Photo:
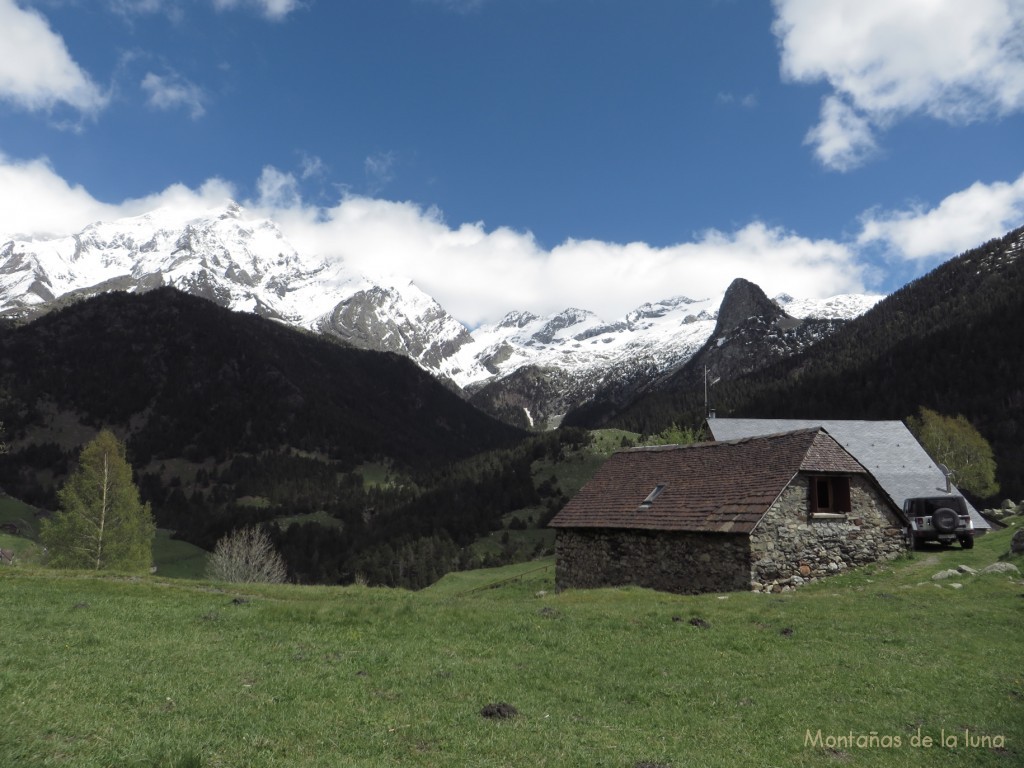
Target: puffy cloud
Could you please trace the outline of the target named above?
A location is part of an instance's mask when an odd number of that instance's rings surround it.
[[[11,160],[0,153],[0,241],[12,237],[27,237],[62,236],[76,232],[93,222],[141,214],[162,206],[173,206],[185,211],[198,213],[223,203],[236,195],[233,187],[219,179],[208,180],[197,191],[177,183],[156,194],[112,204],[99,201],[80,185],[70,184],[57,173],[45,158],[23,162]]]
[[[947,197],[932,209],[916,208],[895,212],[871,211],[863,216],[861,233],[854,242],[813,239],[756,220],[731,232],[709,230],[672,246],[570,239],[548,250],[529,233],[502,227],[488,229],[481,222],[450,225],[436,208],[359,196],[346,196],[329,208],[303,202],[299,177],[267,165],[260,176],[253,199],[241,201],[251,217],[272,217],[299,252],[329,261],[343,260],[356,270],[384,280],[413,280],[468,326],[499,319],[513,308],[549,314],[571,305],[589,309],[612,321],[640,304],[677,295],[704,298],[720,294],[736,276],[759,284],[770,296],[784,291],[808,299],[864,290],[872,269],[869,254],[880,246],[911,261],[938,260],[973,247],[1024,222],[1024,173],[1013,182],[978,183]],[[109,204],[98,200],[82,187],[68,183],[43,159],[21,162],[0,156],[0,241],[15,235],[70,235],[92,222],[140,214],[166,205],[195,216],[239,197],[236,188],[214,177],[197,189],[175,184],[153,195]]]
[[[188,110],[193,120],[200,118],[205,112],[205,94],[200,87],[177,74],[172,72],[167,75],[158,75],[149,71],[141,82],[141,87],[148,95],[148,102],[151,107],[164,111],[179,108],[184,108]]]
[[[48,110],[59,104],[66,104],[84,113],[96,113],[107,105],[109,99],[72,58],[61,36],[55,33],[41,14],[33,10],[20,8],[13,0],[0,0],[0,79],[0,99],[6,99],[28,110]]]
[[[836,170],[845,171],[859,166],[869,157],[876,152],[877,148],[869,122],[855,111],[839,97],[829,96],[822,102],[821,121],[809,131],[804,142],[813,146],[816,156],[825,166]]]
[[[254,204],[260,208],[272,210],[288,209],[301,205],[301,201],[298,182],[292,174],[282,172],[271,166],[265,166],[257,183],[258,197]]]
[[[890,253],[904,259],[937,261],[951,257],[1024,224],[1024,173],[1013,182],[975,183],[966,189],[950,195],[930,210],[920,206],[897,212],[870,212],[863,217],[859,245],[881,245]]]
[[[18,235],[53,236],[70,234],[93,221],[110,216],[115,210],[96,201],[82,186],[69,184],[55,172],[44,158],[25,162],[12,162],[0,154],[0,239]]]
[[[780,42],[782,76],[798,83],[826,82],[834,90],[822,110],[822,122],[807,136],[824,164],[842,171],[864,161],[873,142],[870,130],[884,127],[911,114],[922,113],[947,122],[962,123],[1008,114],[1024,108],[1024,4],[1015,0],[774,0],[776,15],[773,30]]]
[[[619,244],[592,240],[569,240],[550,250],[540,246],[532,234],[501,227],[489,231],[481,222],[449,226],[436,209],[366,197],[348,196],[329,209],[305,205],[294,195],[296,178],[272,169],[265,169],[263,179],[273,180],[272,188],[288,190],[286,195],[269,194],[261,181],[259,199],[245,203],[252,213],[274,218],[297,250],[329,259],[343,259],[357,270],[377,278],[411,279],[468,326],[499,319],[512,308],[547,313],[573,306],[589,309],[610,321],[643,303],[681,294],[701,299],[721,293],[736,276],[754,280],[771,295],[784,291],[810,298],[864,290],[863,269],[851,247],[828,240],[812,240],[756,221],[733,233],[707,231],[690,242],[661,248],[644,243]],[[287,202],[284,206],[267,205],[275,197]]]

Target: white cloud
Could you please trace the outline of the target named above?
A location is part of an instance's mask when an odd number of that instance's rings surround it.
[[[259,196],[255,202],[258,207],[273,210],[290,209],[301,205],[301,201],[298,182],[292,174],[282,172],[271,166],[265,166],[257,183]]]
[[[968,188],[948,196],[932,209],[916,206],[904,211],[888,212],[870,212],[862,218],[862,231],[857,240],[860,245],[879,244],[892,254],[903,259],[925,261],[943,260],[988,241],[1024,224],[1024,173],[1013,182],[975,183]]]
[[[158,75],[149,71],[141,82],[140,86],[148,95],[148,102],[151,107],[165,111],[180,108],[184,108],[188,110],[193,121],[200,118],[205,112],[206,95],[200,87],[177,74],[172,72],[167,75]]]
[[[822,110],[822,122],[808,137],[819,145],[818,157],[830,167],[830,159],[837,159],[836,169],[847,169],[866,158],[864,153],[831,152],[821,148],[824,141],[834,146],[869,146],[871,132],[915,113],[958,124],[1004,115],[1024,109],[1024,3],[1015,0],[774,0],[776,18],[772,28],[780,43],[782,76],[801,83],[825,82],[833,89],[832,108]],[[843,104],[846,112],[839,120],[836,104]]]
[[[45,18],[37,11],[20,8],[13,0],[0,0],[0,99],[6,99],[28,110],[49,110],[60,104],[66,104],[83,113],[96,113],[107,105],[108,98],[72,58],[61,36],[54,32]]]
[[[326,208],[304,203],[298,177],[268,165],[261,173],[253,200],[240,200],[252,217],[272,217],[298,251],[328,260],[343,260],[366,274],[413,280],[468,326],[499,319],[513,308],[549,314],[571,305],[589,309],[610,322],[642,303],[678,295],[704,299],[721,293],[736,276],[759,284],[770,296],[784,291],[807,299],[863,290],[871,270],[869,255],[880,247],[927,268],[931,262],[957,254],[1024,223],[1024,173],[1012,182],[980,183],[950,195],[933,208],[867,212],[862,218],[862,231],[854,243],[812,238],[755,220],[731,232],[708,230],[674,246],[658,247],[640,242],[623,244],[592,240],[570,240],[547,250],[529,233],[502,227],[487,229],[481,222],[449,225],[437,208],[351,195]],[[223,180],[212,178],[196,190],[176,184],[150,196],[111,203],[101,202],[80,186],[68,183],[43,159],[21,162],[0,155],[0,243],[14,235],[67,235],[93,222],[140,214],[162,206],[172,206],[194,216],[238,197],[237,190]]]
[[[835,170],[844,171],[857,167],[878,150],[869,122],[857,113],[839,97],[831,96],[823,100],[820,122],[810,130],[805,138],[805,143],[813,146],[816,155],[825,166]]]
[[[242,5],[255,7],[263,13],[270,20],[281,20],[300,5],[298,0],[213,0],[214,7],[219,10],[228,10]]]
[[[736,276],[747,277],[772,295],[784,291],[800,296],[819,297],[863,290],[862,268],[849,246],[827,240],[811,240],[756,221],[733,233],[710,231],[687,243],[661,248],[642,243],[619,244],[590,240],[570,240],[548,251],[531,234],[500,227],[489,231],[479,222],[451,227],[437,210],[408,203],[352,196],[327,209],[304,205],[296,195],[295,177],[267,168],[257,201],[244,202],[252,213],[272,217],[299,251],[345,261],[366,274],[404,277],[413,281],[469,326],[499,319],[512,308],[549,314],[571,305],[589,309],[606,319],[614,320],[642,303],[678,295],[703,298],[721,293]],[[276,198],[287,202],[283,206],[267,205]]]
[[[136,215],[167,205],[198,213],[218,205],[235,196],[235,191],[228,183],[215,178],[207,181],[196,191],[177,183],[156,194],[112,204],[99,201],[80,185],[71,184],[57,174],[45,158],[28,161],[14,161],[0,153],[0,242],[8,238],[31,236],[62,236],[77,232],[92,222]]]

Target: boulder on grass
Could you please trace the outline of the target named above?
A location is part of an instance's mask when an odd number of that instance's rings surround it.
[[[1011,554],[1024,554],[1024,527],[1015,532],[1011,540],[1010,549]]]
[[[1003,562],[999,562],[990,565],[982,569],[981,573],[1006,573],[1012,575],[1019,575],[1020,573],[1019,569],[1014,564]]]

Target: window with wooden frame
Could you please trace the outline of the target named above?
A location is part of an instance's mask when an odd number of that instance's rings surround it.
[[[810,512],[812,517],[822,519],[843,518],[852,511],[850,493],[850,482],[849,477],[837,476],[811,476],[809,480]]]

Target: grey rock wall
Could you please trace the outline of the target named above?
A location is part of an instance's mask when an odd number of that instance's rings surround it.
[[[556,541],[556,584],[558,588],[593,588],[631,584],[663,591],[686,594],[749,590],[751,559],[747,537],[742,535],[597,529],[558,529]]]
[[[752,563],[750,587],[756,591],[777,591],[875,561],[893,559],[907,551],[902,522],[879,491],[864,478],[851,478],[851,513],[840,519],[811,519],[808,509],[808,479],[799,476],[783,493],[758,524],[750,536]]]

